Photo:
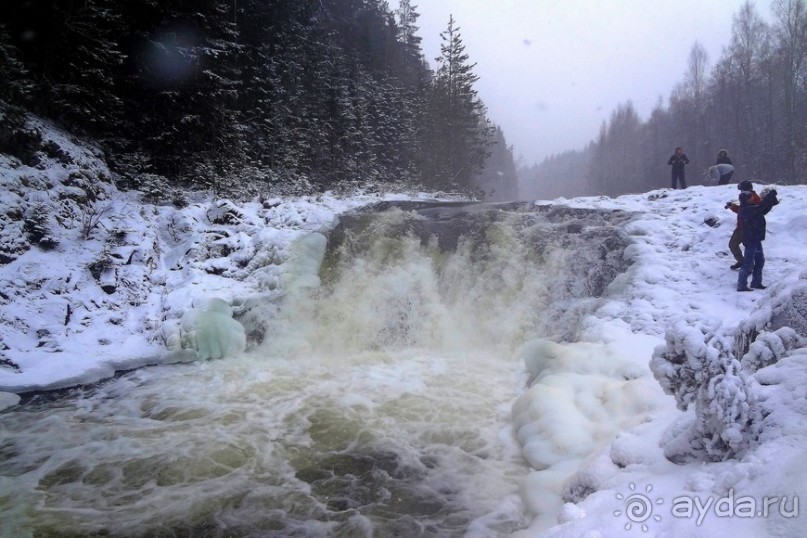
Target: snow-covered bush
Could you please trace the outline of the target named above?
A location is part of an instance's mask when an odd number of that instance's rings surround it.
[[[770,295],[764,298],[756,310],[737,327],[734,337],[734,350],[736,356],[745,356],[749,351],[752,343],[756,341],[758,336],[764,332],[777,331],[782,328],[789,328],[802,338],[807,338],[807,271],[803,271],[795,281],[777,283],[771,291]]]
[[[807,271],[803,271],[794,286],[781,286],[772,300],[772,309],[770,325],[773,330],[785,327],[791,328],[803,338],[807,338]]]
[[[111,212],[113,207],[114,206],[110,203],[101,204],[89,203],[82,206],[81,221],[81,235],[82,239],[87,240],[93,231],[101,224],[101,220]]]
[[[773,332],[762,332],[750,346],[748,352],[742,357],[741,362],[743,369],[749,373],[753,373],[780,360],[792,349],[807,347],[807,338],[801,337],[791,327],[783,327]]]
[[[135,176],[134,186],[142,193],[142,198],[144,202],[159,205],[166,205],[173,197],[172,190],[166,177],[157,174],[144,173]]]
[[[96,280],[100,281],[102,273],[115,265],[115,261],[110,248],[108,244],[105,243],[101,251],[93,261],[87,267],[91,274]]]
[[[721,362],[725,372],[710,379],[705,391],[696,402],[696,414],[697,420],[695,428],[708,459],[717,461],[734,458],[743,455],[759,437],[762,420],[762,415],[757,397],[758,389],[754,380],[742,370],[740,363],[735,358],[725,357]]]
[[[0,154],[8,154],[31,166],[38,164],[39,160],[36,155],[42,143],[42,132],[28,124],[24,110],[0,99]]]
[[[20,181],[11,181],[8,176],[0,175],[0,265],[12,262],[30,247],[30,243],[26,239],[22,229],[22,220],[26,207],[24,200],[17,191],[21,190],[19,186]]]
[[[672,461],[679,463],[694,459],[713,461],[729,459],[742,455],[758,438],[761,421],[761,415],[757,399],[757,386],[752,378],[743,370],[741,365],[727,350],[722,341],[709,332],[692,327],[681,322],[668,330],[666,334],[666,345],[657,347],[653,355],[650,365],[653,374],[666,393],[675,396],[678,409],[686,411],[692,403],[695,407],[695,419],[689,428],[674,436],[665,446],[665,455]]]
[[[47,250],[54,248],[58,245],[58,241],[54,236],[52,223],[50,222],[49,207],[45,202],[36,202],[29,206],[24,213],[23,229],[28,239],[33,243],[39,245],[42,249]]]
[[[563,485],[562,494],[562,498],[565,503],[578,503],[593,493],[602,489],[607,477],[612,476],[615,470],[615,466],[605,453],[599,453],[587,461],[580,469],[567,479]]]
[[[718,348],[706,345],[704,332],[680,322],[666,331],[666,346],[657,347],[651,360],[650,366],[654,376],[666,393],[675,396],[677,408],[684,411],[696,400],[699,390],[706,385],[709,379],[721,373]]]

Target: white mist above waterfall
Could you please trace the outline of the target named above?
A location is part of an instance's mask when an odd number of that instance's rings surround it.
[[[350,354],[377,350],[424,349],[463,353],[484,350],[508,359],[530,337],[551,335],[560,337],[574,333],[577,322],[591,307],[586,280],[589,272],[606,279],[614,277],[614,268],[603,262],[605,256],[583,236],[574,242],[564,241],[565,230],[548,227],[546,222],[529,214],[500,214],[482,219],[465,235],[459,235],[455,250],[442,248],[435,236],[424,239],[408,228],[424,218],[411,211],[392,209],[350,229],[343,243],[331,250],[325,264],[326,286],[320,286],[314,270],[325,255],[325,245],[317,233],[297,241],[283,279],[293,283],[280,308],[280,314],[265,322],[268,331],[262,349],[270,354],[307,353]]]

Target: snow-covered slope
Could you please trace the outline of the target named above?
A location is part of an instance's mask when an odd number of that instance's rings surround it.
[[[734,261],[726,247],[737,217],[723,206],[738,195],[735,185],[656,191],[642,195],[553,201],[574,206],[615,208],[641,212],[627,227],[634,243],[626,253],[635,263],[623,282],[614,282],[608,301],[587,321],[590,344],[576,344],[554,354],[565,359],[561,375],[581,377],[575,382],[560,383],[568,391],[567,403],[527,414],[517,405],[513,411],[527,449],[532,441],[563,439],[569,430],[575,431],[580,458],[537,463],[523,490],[536,517],[530,529],[517,535],[558,537],[646,535],[655,536],[802,536],[798,499],[807,493],[803,468],[807,377],[807,330],[807,186],[777,186],[781,203],[769,213],[763,281],[769,288],[748,293],[736,292],[738,273],[728,268]],[[686,412],[676,409],[674,395],[664,395],[658,381],[688,404]],[[618,383],[620,374],[630,380],[636,371],[625,371],[625,362],[642,370],[631,382]],[[599,353],[573,348],[606,343]],[[525,399],[534,408],[542,391],[531,388],[537,395]],[[543,429],[530,431],[535,417],[543,421]],[[550,381],[559,374],[550,369],[541,374]],[[592,432],[606,434],[592,440]]]
[[[71,138],[41,121],[31,119],[31,127],[42,133],[42,149],[37,166],[27,166],[11,156],[0,156],[0,391],[16,393],[90,383],[113,375],[115,371],[143,365],[195,359],[197,354],[188,348],[192,339],[180,334],[182,317],[192,308],[203,309],[210,299],[219,298],[233,306],[237,315],[245,300],[277,292],[290,243],[297,237],[330,226],[338,213],[378,198],[358,196],[348,200],[327,196],[280,199],[270,198],[238,205],[200,193],[191,193],[186,206],[144,203],[140,193],[118,191],[98,150]],[[6,395],[4,401],[17,401]]]

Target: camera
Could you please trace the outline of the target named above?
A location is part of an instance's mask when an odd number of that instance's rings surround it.
[[[760,195],[763,199],[766,197],[770,194],[771,194],[775,197],[779,194],[775,188],[767,188],[761,192]],[[781,201],[777,198],[773,204],[774,205],[778,205]]]

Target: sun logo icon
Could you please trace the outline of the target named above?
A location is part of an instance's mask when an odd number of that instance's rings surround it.
[[[649,496],[653,489],[652,485],[646,485],[643,493],[635,493],[636,487],[635,483],[630,483],[629,486],[631,493],[626,497],[620,493],[616,493],[616,498],[624,503],[624,510],[616,510],[613,515],[618,518],[624,514],[629,521],[625,525],[625,530],[630,530],[634,524],[641,524],[641,528],[644,533],[650,529],[646,522],[651,518],[657,522],[661,522],[662,516],[657,514],[653,514],[654,505],[658,505],[663,504],[663,499],[657,498],[653,501]]]

